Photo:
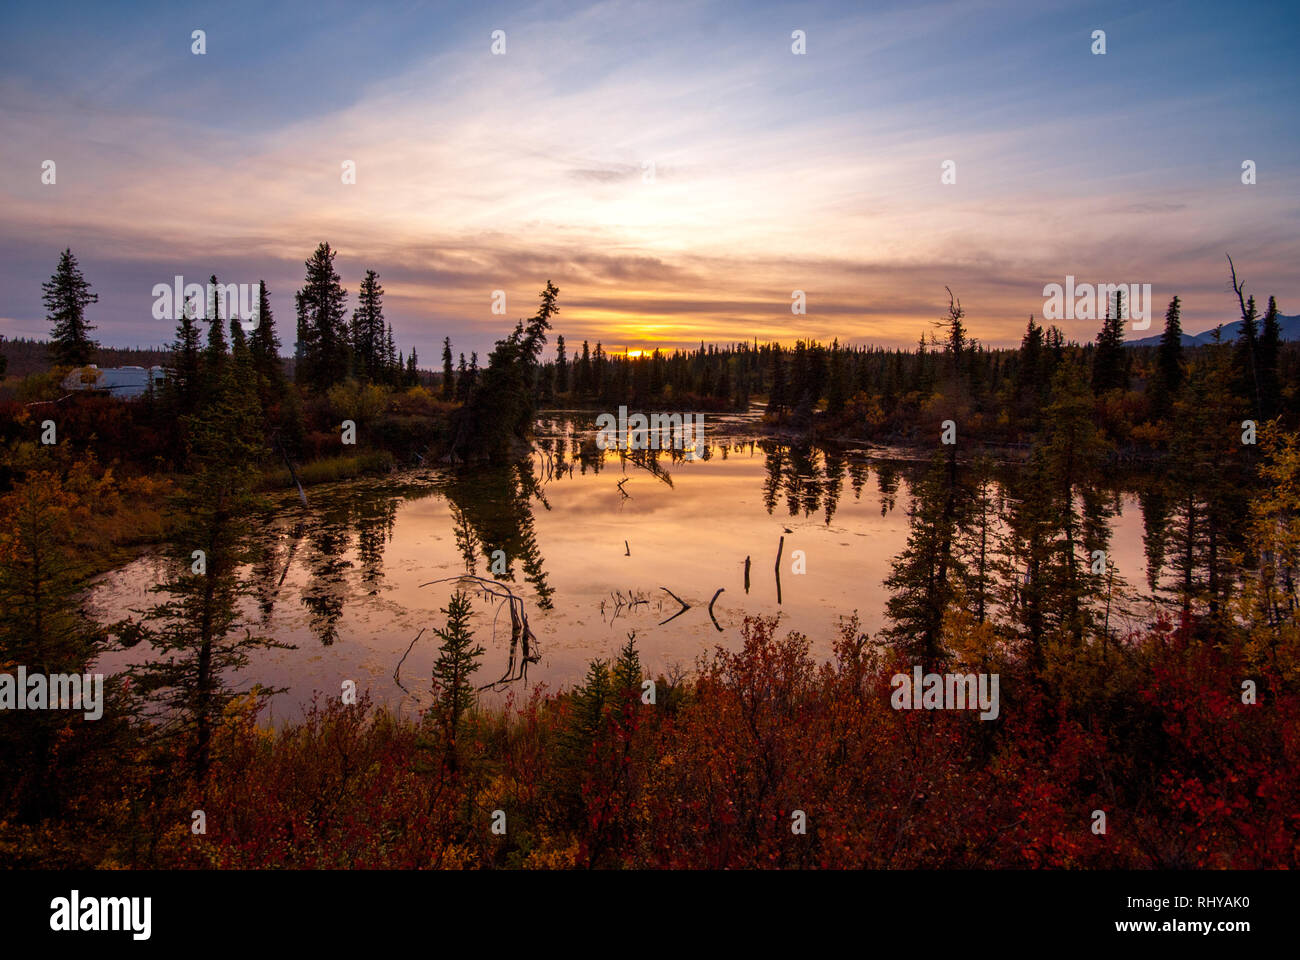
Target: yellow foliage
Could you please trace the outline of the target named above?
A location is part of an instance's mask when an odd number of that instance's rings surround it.
[[[561,840],[547,836],[543,839],[540,847],[530,852],[522,864],[525,869],[572,869],[577,866],[580,846],[578,839],[572,839],[566,844]]]
[[[356,422],[363,422],[372,418],[384,411],[388,401],[388,390],[376,384],[363,384],[353,379],[349,379],[343,383],[331,387],[326,395],[332,413],[342,419],[350,419]]]

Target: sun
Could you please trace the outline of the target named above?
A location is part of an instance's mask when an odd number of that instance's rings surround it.
[[[627,356],[630,358],[638,358],[644,355],[644,351],[640,349],[633,349],[627,351]]]

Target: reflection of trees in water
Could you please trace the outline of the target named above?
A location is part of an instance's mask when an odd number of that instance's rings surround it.
[[[1143,518],[1143,540],[1147,566],[1147,585],[1153,593],[1157,588],[1164,565],[1168,545],[1171,510],[1169,497],[1157,484],[1149,484],[1139,494],[1138,499]]]
[[[506,558],[506,573],[490,573],[493,579],[516,583],[516,565],[522,568],[523,579],[536,589],[539,608],[550,609],[554,590],[547,581],[532,511],[532,501],[535,497],[546,510],[550,509],[539,484],[531,461],[523,460],[508,466],[492,466],[448,477],[440,489],[451,505],[457,545],[465,562],[467,573],[476,574],[476,557],[482,556],[490,572],[493,551],[503,550]]]
[[[266,625],[272,616],[282,580],[282,572],[287,570],[287,555],[289,551],[286,547],[285,539],[279,530],[275,530],[268,536],[264,537],[258,545],[257,553],[252,568],[252,588],[258,604],[261,624]]]
[[[838,505],[841,490],[846,469],[846,457],[840,450],[828,448],[823,453],[824,471],[826,479],[824,490],[825,523],[829,525]]]
[[[869,471],[866,460],[859,457],[848,459],[847,468],[855,500],[859,500],[866,481],[868,477]]]
[[[355,524],[357,532],[358,557],[362,570],[362,581],[374,591],[383,579],[383,551],[392,538],[399,500],[395,497],[379,497],[373,499],[360,497],[356,502]]]
[[[887,462],[881,462],[876,465],[876,475],[881,507],[881,515],[885,516],[895,508],[899,484],[899,474],[895,466]]]
[[[824,523],[830,524],[839,505],[846,473],[850,478],[855,501],[859,499],[869,472],[868,464],[864,457],[850,455],[838,447],[818,447],[808,442],[784,443],[761,440],[758,444],[765,456],[765,475],[763,483],[763,502],[769,514],[774,512],[778,500],[784,497],[789,516],[809,516],[820,510],[824,510]]]
[[[302,603],[310,611],[312,630],[324,646],[330,645],[338,638],[337,624],[342,615],[346,590],[345,572],[354,565],[343,556],[352,544],[346,515],[340,516],[339,511],[329,511],[324,515],[316,518],[308,525],[307,538],[309,549],[307,560],[309,580],[303,591]]]
[[[303,589],[301,601],[311,614],[311,629],[323,645],[331,645],[338,637],[338,625],[348,593],[347,574],[354,565],[346,556],[355,539],[361,581],[374,594],[383,579],[383,553],[393,534],[399,498],[391,495],[377,495],[372,489],[362,488],[333,502],[306,524],[308,582]]]
[[[324,646],[335,642],[347,594],[347,571],[355,566],[346,556],[355,540],[361,580],[374,594],[383,579],[383,553],[393,534],[400,496],[375,494],[372,489],[360,488],[332,501],[322,510],[305,512],[291,521],[282,519],[263,539],[253,569],[262,623],[269,622],[289,571],[305,542],[307,580],[300,599],[311,615],[311,629]]]

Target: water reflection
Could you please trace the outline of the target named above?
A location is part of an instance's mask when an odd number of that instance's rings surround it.
[[[430,631],[410,650],[419,630],[439,623],[455,577],[466,575],[498,581],[524,600],[543,655],[528,678],[561,685],[581,678],[591,657],[612,655],[634,629],[644,660],[651,671],[689,663],[715,643],[736,644],[745,615],[782,613],[784,629],[801,630],[827,655],[838,616],[858,611],[872,636],[884,626],[885,581],[907,540],[907,513],[925,462],[826,445],[714,433],[697,460],[673,450],[601,451],[594,443],[594,423],[559,417],[540,423],[531,458],[469,473],[434,468],[406,471],[388,477],[311,488],[307,509],[289,494],[262,533],[262,549],[249,573],[261,632],[298,644],[301,650],[254,663],[252,679],[291,687],[286,712],[318,689],[337,693],[340,677],[359,677],[381,699],[404,699],[391,674],[409,648],[402,678],[425,676],[434,650]],[[1161,579],[1170,508],[1156,484],[1138,479],[1080,489],[1080,543],[1103,543],[1112,536],[1110,552],[1120,575],[1154,590]],[[96,597],[106,621],[129,609],[156,578],[144,558],[106,578]],[[476,636],[487,647],[483,678],[501,677],[510,657],[504,612],[479,597],[474,610]],[[1019,467],[999,468],[991,486],[998,516],[1006,515]],[[806,554],[808,575],[795,575],[790,566],[795,549]],[[424,684],[407,680],[411,701],[420,705]],[[773,569],[778,550],[784,550],[780,586]]]
[[[456,542],[468,574],[478,575],[478,558],[485,560],[485,568],[493,579],[510,583],[517,583],[517,569],[522,568],[523,580],[533,586],[539,608],[550,610],[554,591],[547,579],[535,527],[533,503],[548,511],[550,507],[534,469],[537,458],[505,467],[495,467],[450,475],[436,488],[449,502],[452,509]],[[550,470],[553,480],[559,467],[552,462]]]

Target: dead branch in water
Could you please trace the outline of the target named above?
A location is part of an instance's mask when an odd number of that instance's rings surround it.
[[[418,640],[419,640],[426,628],[421,628],[399,661],[395,669],[393,676],[394,680],[400,688],[409,695],[410,691],[400,682],[400,668]]]
[[[719,595],[724,592],[724,588],[719,588],[714,595],[710,602],[708,609],[709,614],[716,628],[719,632],[723,632],[723,628],[719,625],[713,612],[714,605]]]
[[[633,610],[640,605],[648,605],[650,601],[643,593],[630,588],[625,598],[621,590],[611,591],[610,596],[613,602],[613,609],[610,623],[617,619],[620,615]],[[608,601],[602,599],[600,606],[602,620],[605,615]]]
[[[681,608],[677,613],[661,622],[659,625],[664,625],[682,614],[692,607],[666,587],[659,588],[667,593],[680,604]]]
[[[520,680],[526,680],[527,664],[539,662],[540,654],[537,650],[537,639],[528,622],[524,607],[524,601],[503,584],[497,581],[470,574],[465,574],[454,577],[444,578],[419,585],[420,587],[449,582],[469,582],[475,584],[484,594],[495,598],[508,605],[511,617],[511,639],[509,659],[506,671],[501,679],[478,688],[484,690]]]
[[[776,561],[774,566],[775,574],[778,606],[782,603],[781,592],[780,563],[783,550],[784,540],[784,534],[780,539]]]

